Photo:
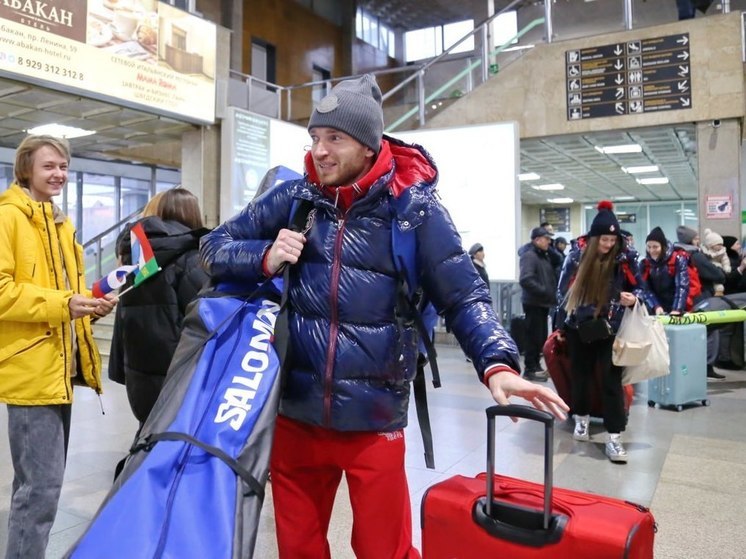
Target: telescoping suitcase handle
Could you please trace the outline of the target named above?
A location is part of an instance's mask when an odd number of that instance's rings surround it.
[[[474,511],[475,521],[493,535],[500,538],[532,547],[541,547],[559,541],[567,523],[567,517],[559,514],[551,515],[553,480],[553,435],[554,419],[551,414],[528,406],[512,405],[498,405],[487,408],[486,413],[488,422],[487,469],[487,488],[486,497],[478,501]],[[504,502],[496,502],[494,496],[495,452],[495,418],[498,416],[516,417],[541,422],[545,425],[544,472],[544,495],[542,511]]]

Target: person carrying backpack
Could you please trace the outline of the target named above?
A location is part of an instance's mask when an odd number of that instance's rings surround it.
[[[401,281],[393,256],[391,227],[415,232],[417,273],[425,296],[443,316],[498,404],[506,404],[514,394],[562,419],[569,408],[554,391],[518,377],[519,359],[515,345],[498,321],[487,289],[464,250],[455,227],[435,193],[438,171],[426,150],[383,135],[381,92],[372,74],[338,83],[313,111],[308,126],[312,146],[305,158],[305,177],[277,185],[203,238],[201,245],[202,262],[214,280],[253,283],[274,275],[289,264],[288,302],[289,352],[270,466],[279,554],[283,559],[330,557],[327,535],[335,495],[343,473],[348,483],[354,518],[351,544],[356,557],[419,558],[419,553],[412,545],[411,507],[404,466],[404,438],[410,391],[419,353],[417,327],[400,319],[397,312]],[[299,199],[312,204],[302,232],[288,229],[293,205]]]
[[[641,275],[647,286],[645,293],[645,303],[655,315],[664,314],[679,315],[691,309],[693,297],[699,295],[700,289],[698,275],[695,279],[691,276],[697,274],[696,269],[690,263],[689,255],[681,249],[674,249],[673,245],[666,239],[665,235],[660,227],[654,227],[646,238],[646,256],[641,263]]]

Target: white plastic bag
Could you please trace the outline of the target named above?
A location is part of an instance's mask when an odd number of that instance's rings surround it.
[[[626,309],[614,342],[612,354],[612,362],[618,366],[636,366],[644,362],[652,345],[652,323],[646,309],[642,303],[637,302],[635,305]]]
[[[669,347],[665,332],[664,326],[656,317],[647,317],[651,322],[650,330],[652,337],[652,346],[644,362],[639,365],[625,368],[622,375],[622,385],[635,384],[653,378],[669,374],[670,370],[670,364]]]

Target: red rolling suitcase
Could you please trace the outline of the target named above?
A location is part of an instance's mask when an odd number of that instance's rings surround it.
[[[565,489],[552,489],[553,418],[550,414],[527,406],[510,405],[488,407],[488,447],[487,470],[491,475],[482,474],[474,478],[454,476],[429,488],[423,497],[421,514],[423,559],[473,559],[483,557],[497,557],[511,559],[652,559],[655,528],[654,516],[645,507],[613,498]],[[536,420],[545,424],[545,485],[494,474],[495,416],[510,416]]]
[[[570,361],[566,346],[566,342],[558,340],[558,329],[549,335],[543,346],[543,353],[548,372],[559,396],[571,406],[570,369]],[[591,417],[603,417],[603,410],[601,396],[601,386],[600,374],[595,373],[591,391]],[[624,404],[627,414],[634,398],[634,389],[632,385],[623,385],[624,395]]]

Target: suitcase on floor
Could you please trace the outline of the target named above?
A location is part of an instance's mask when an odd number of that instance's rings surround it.
[[[571,404],[571,374],[570,361],[566,346],[566,342],[557,340],[560,331],[554,331],[548,337],[543,347],[543,353],[548,372],[560,397],[569,405]],[[601,398],[601,383],[600,374],[597,370],[594,375],[591,391],[591,410],[590,415],[594,417],[603,417],[603,408]],[[634,390],[632,385],[623,385],[625,410],[628,414],[633,400]]]
[[[526,321],[525,314],[511,318],[510,325],[510,334],[515,342],[520,354],[524,354],[526,339]]]
[[[666,325],[665,330],[669,345],[670,365],[670,374],[652,379],[648,381],[648,406],[673,407],[680,412],[686,404],[697,403],[707,406],[710,402],[707,398],[707,355],[706,326],[699,324],[689,325]]]
[[[549,414],[527,406],[492,406],[487,410],[488,424],[488,444],[487,473],[473,478],[454,476],[429,488],[423,497],[421,515],[423,559],[469,559],[495,557],[510,559],[653,559],[655,523],[652,513],[644,507],[622,500],[552,486],[553,438],[553,417]],[[545,485],[494,474],[495,418],[498,414],[541,421],[545,426]]]

